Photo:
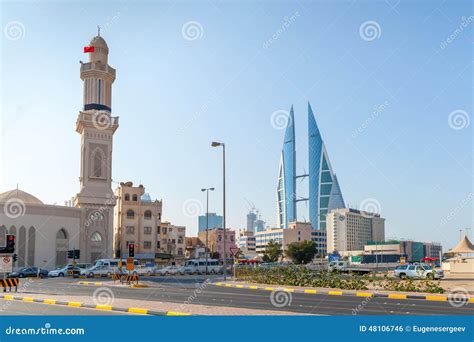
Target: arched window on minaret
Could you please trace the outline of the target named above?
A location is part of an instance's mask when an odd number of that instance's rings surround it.
[[[97,148],[93,151],[91,160],[92,168],[92,176],[95,177],[105,177],[104,170],[105,160],[105,156],[103,152],[100,148]]]

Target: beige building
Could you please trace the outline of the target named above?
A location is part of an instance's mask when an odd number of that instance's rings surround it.
[[[200,241],[198,237],[185,237],[185,257],[186,259],[190,259],[205,258],[205,247],[204,243]]]
[[[348,251],[357,251],[364,250],[364,246],[370,242],[383,242],[385,239],[385,219],[378,214],[369,213],[353,209],[343,208],[345,209],[337,209],[330,211],[327,215],[327,254],[331,253],[335,251],[343,252]]]
[[[134,186],[132,182],[122,183],[115,189],[115,195],[117,199],[117,203],[114,209],[114,246],[115,256],[127,257],[129,244],[135,244],[135,255],[137,259],[146,255],[150,256],[146,259],[155,259],[154,255],[157,249],[157,243],[161,240],[158,231],[161,224],[162,206],[162,202],[158,200],[152,201],[148,194],[145,193],[144,185]]]
[[[289,222],[288,228],[271,228],[255,233],[256,252],[260,255],[263,255],[266,247],[270,241],[272,241],[282,244],[282,250],[285,251],[288,245],[294,242],[307,241],[314,241],[318,250],[318,254],[325,254],[326,248],[326,235],[324,231],[312,229],[311,223],[307,222]]]
[[[240,250],[244,256],[248,257],[252,257],[256,256],[256,241],[254,233],[252,230],[240,230],[239,233],[238,241],[237,243]]]
[[[224,228],[215,228],[208,231],[208,245],[209,253],[210,257],[218,258],[223,261],[224,249]],[[236,248],[235,231],[227,228],[226,231],[226,238],[225,255],[227,259],[232,259],[233,257],[231,250],[231,248]],[[202,231],[198,233],[198,238],[205,247],[206,239],[206,231]]]

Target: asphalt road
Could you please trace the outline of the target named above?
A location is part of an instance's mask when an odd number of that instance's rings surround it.
[[[352,296],[333,296],[314,294],[295,293],[287,294],[292,297],[283,301],[286,305],[276,306],[271,302],[271,291],[221,287],[202,283],[206,280],[206,276],[181,276],[179,277],[170,277],[148,278],[149,288],[112,287],[115,298],[121,298],[180,303],[187,301],[192,304],[243,308],[265,310],[279,310],[289,312],[324,315],[474,315],[474,304],[468,304],[459,308],[451,306],[448,302],[439,302],[420,300],[402,300],[383,298],[368,298]],[[22,290],[25,295],[38,293],[49,294],[64,294],[92,296],[96,286],[78,285],[79,279],[60,278],[30,281]],[[196,295],[195,290],[200,287],[200,293]],[[89,281],[102,281],[99,279],[93,279]],[[79,308],[73,310],[87,310]]]

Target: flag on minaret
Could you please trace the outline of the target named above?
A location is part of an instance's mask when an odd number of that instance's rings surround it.
[[[85,46],[84,49],[84,53],[89,53],[94,52],[94,46]]]

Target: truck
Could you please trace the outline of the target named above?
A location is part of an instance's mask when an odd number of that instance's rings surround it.
[[[333,261],[329,262],[328,269],[329,271],[333,272],[335,271],[343,273],[350,273],[365,274],[370,273],[374,270],[370,268],[366,268],[349,264],[348,261],[344,261],[340,260],[338,261]]]

